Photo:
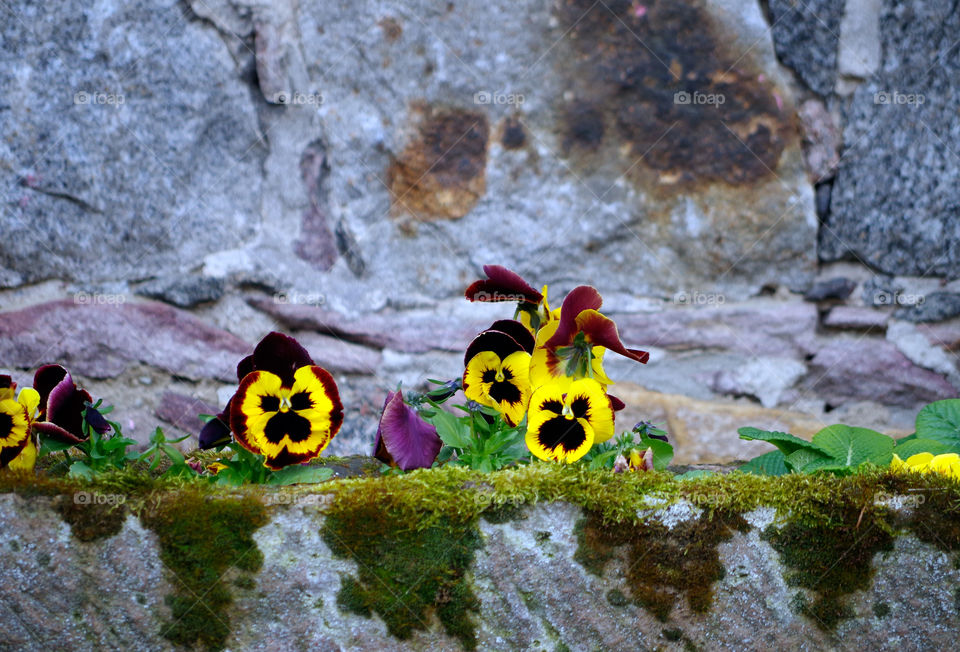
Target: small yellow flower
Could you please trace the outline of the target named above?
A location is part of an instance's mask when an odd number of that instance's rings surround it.
[[[36,417],[40,398],[37,391],[29,387],[22,388],[14,401],[15,385],[8,376],[0,376],[0,468],[8,468],[19,471],[32,471],[37,457],[37,450],[32,431],[32,424]]]
[[[949,453],[937,455],[928,452],[924,452],[909,457],[904,461],[895,453],[891,462],[891,469],[898,472],[917,472],[925,474],[930,473],[942,474],[955,479],[960,479],[960,456],[956,453]]]

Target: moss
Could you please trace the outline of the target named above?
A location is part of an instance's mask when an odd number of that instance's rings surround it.
[[[242,589],[247,590],[252,590],[256,588],[256,581],[252,577],[246,576],[239,576],[233,580],[234,585]]]
[[[615,555],[617,548],[624,547],[626,551],[627,581],[633,600],[662,621],[666,621],[679,597],[685,596],[691,609],[696,612],[706,612],[712,603],[714,582],[724,577],[725,570],[719,559],[718,544],[731,538],[733,530],[746,531],[748,526],[739,515],[716,512],[698,519],[683,522],[670,529],[660,524],[606,523],[597,513],[589,513],[577,526],[578,550],[574,556],[594,574],[601,574],[606,562]]]
[[[127,512],[124,505],[125,496],[117,494],[104,494],[81,491],[70,495],[61,495],[54,498],[53,505],[64,521],[71,525],[71,534],[79,540],[87,542],[116,535],[122,528]],[[105,501],[101,502],[98,497],[111,497],[109,502]]]
[[[510,504],[504,504],[502,505],[492,505],[482,512],[482,518],[492,524],[501,524],[514,521],[524,520],[526,517],[522,506]]]
[[[469,614],[478,612],[479,602],[465,576],[481,543],[475,519],[463,521],[447,517],[419,530],[393,510],[389,500],[353,501],[340,497],[328,512],[321,534],[335,555],[357,561],[357,577],[342,576],[337,602],[339,608],[368,617],[375,612],[382,618],[391,634],[400,639],[408,639],[415,630],[427,630],[430,613],[435,614],[448,634],[458,639],[468,650],[476,647],[475,625]]]
[[[177,645],[192,646],[198,642],[208,649],[222,649],[229,634],[231,594],[222,576],[232,566],[242,571],[255,572],[260,568],[263,558],[252,537],[255,530],[267,522],[266,510],[260,501],[250,496],[238,498],[218,498],[206,496],[201,491],[183,491],[178,493],[159,496],[156,504],[140,515],[144,525],[157,535],[161,550],[161,560],[173,573],[174,592],[166,600],[172,611],[173,620],[163,628],[162,635]]]
[[[875,602],[872,607],[873,613],[878,619],[882,619],[889,615],[890,611],[890,606],[885,602]]]
[[[816,597],[810,604],[797,604],[799,612],[809,617],[822,629],[832,631],[839,621],[853,616],[845,598],[855,591],[869,589],[874,573],[872,561],[877,552],[891,550],[894,536],[884,518],[887,510],[876,503],[870,486],[852,480],[842,487],[846,490],[819,504],[820,518],[815,522],[791,521],[779,528],[774,525],[769,526],[762,535],[780,555],[781,562],[789,569],[785,574],[786,584],[814,591]]]
[[[623,592],[618,589],[612,589],[606,592],[606,600],[611,606],[620,607],[624,607],[630,604],[630,600]]]
[[[662,633],[665,639],[672,642],[676,642],[681,640],[683,636],[683,632],[678,628],[673,628],[669,629],[664,629]]]

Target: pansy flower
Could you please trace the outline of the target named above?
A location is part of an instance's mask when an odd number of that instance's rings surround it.
[[[31,428],[40,400],[37,392],[32,388],[23,388],[16,396],[16,383],[7,375],[0,375],[0,468],[29,471],[33,469],[37,454],[37,450]]]
[[[91,395],[85,390],[77,386],[69,372],[60,365],[53,364],[40,367],[35,374],[33,385],[38,394],[39,406],[39,416],[33,427],[34,431],[45,436],[66,444],[79,444],[87,439],[83,429],[83,422],[85,417],[89,426],[102,435],[111,429],[105,418],[91,405],[92,401]]]
[[[374,445],[373,456],[377,459],[393,466],[397,466],[405,471],[418,468],[430,468],[441,448],[442,444],[435,427],[423,420],[414,408],[404,402],[402,391],[389,392],[385,401]]]
[[[315,365],[306,350],[294,339],[273,331],[259,343],[251,356],[244,358],[238,366],[238,376],[243,375],[239,388],[228,404],[230,428],[239,444],[253,453],[263,455],[265,467],[277,470],[289,465],[308,461],[320,455],[340,428],[343,420],[343,408],[335,381],[325,369]]]
[[[538,335],[538,346],[532,362],[531,376],[536,386],[550,378],[561,378],[565,376],[576,378],[600,376],[598,380],[605,385],[611,383],[602,372],[602,367],[596,363],[606,349],[645,364],[649,358],[649,352],[626,348],[620,339],[615,323],[599,312],[603,300],[595,288],[581,285],[570,292],[564,300],[558,321],[547,325]]]
[[[510,425],[518,425],[525,415],[531,392],[529,369],[531,354],[535,341],[529,331],[519,322],[511,320],[500,320],[475,338],[468,348],[464,360],[463,390],[467,398],[480,404],[497,409]]]
[[[614,435],[614,417],[612,405],[602,385],[594,379],[584,378],[573,382],[566,387],[556,380],[535,390],[530,401],[526,437],[526,443],[530,451],[540,459],[571,463],[583,457],[594,444],[608,439]]]

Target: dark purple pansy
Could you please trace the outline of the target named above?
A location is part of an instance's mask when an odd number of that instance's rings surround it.
[[[486,265],[482,268],[488,279],[478,280],[471,284],[464,293],[469,301],[496,302],[508,301],[538,305],[543,299],[543,295],[535,289],[518,275],[507,268],[497,265]]]
[[[92,398],[88,392],[77,387],[68,371],[60,365],[45,365],[37,370],[33,384],[40,397],[38,418],[32,426],[35,431],[65,443],[76,444],[85,440],[82,425],[85,414],[88,424],[100,434],[107,432],[110,426],[100,413],[91,406]]]
[[[280,377],[285,386],[292,386],[294,373],[298,368],[313,365],[313,360],[305,348],[293,338],[278,332],[270,332],[258,343],[251,355],[245,357],[238,363],[237,370],[238,381],[242,382],[249,373],[256,371],[268,371]],[[231,399],[221,413],[206,423],[198,435],[200,449],[208,449],[227,444],[231,439],[230,419]]]
[[[404,403],[402,391],[388,393],[384,406],[373,449],[373,454],[375,458],[388,464],[394,464],[405,471],[420,468],[430,468],[441,448],[442,444],[435,427],[422,419],[414,408]]]

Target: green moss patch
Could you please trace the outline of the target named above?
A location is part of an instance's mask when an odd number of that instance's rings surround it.
[[[339,608],[367,617],[375,613],[382,618],[391,634],[400,639],[408,639],[415,630],[427,630],[430,615],[434,613],[448,634],[458,639],[468,650],[476,647],[475,625],[470,614],[478,612],[479,602],[466,578],[481,538],[473,520],[461,521],[446,517],[419,531],[393,513],[388,504],[337,503],[327,515],[321,534],[335,555],[356,561],[358,569],[357,577],[343,576],[337,600]]]
[[[174,593],[166,598],[174,617],[163,629],[163,635],[176,645],[191,646],[199,643],[208,649],[222,649],[230,632],[228,608],[234,599],[223,576],[230,567],[251,573],[258,571],[264,559],[252,537],[253,533],[267,522],[267,510],[256,497],[220,498],[205,496],[201,491],[184,491],[179,493],[163,496],[156,505],[140,515],[144,525],[157,535],[161,550],[161,559],[173,575]]]
[[[618,548],[626,547],[627,583],[634,602],[645,608],[662,621],[666,621],[678,600],[685,596],[691,609],[696,612],[707,612],[712,604],[713,583],[725,576],[725,570],[719,559],[718,544],[731,538],[734,530],[745,531],[749,528],[740,516],[734,514],[715,512],[701,518],[680,523],[671,529],[659,524],[607,523],[597,513],[589,513],[575,526],[579,545],[574,557],[593,573],[601,576],[607,562],[615,556]]]

